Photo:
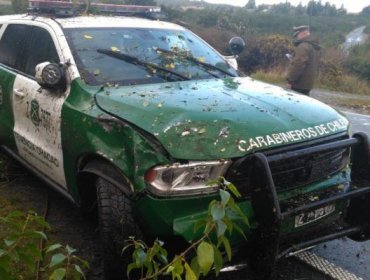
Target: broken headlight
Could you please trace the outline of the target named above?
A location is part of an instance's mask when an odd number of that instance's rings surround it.
[[[217,179],[220,175],[222,177],[231,163],[230,161],[209,161],[207,162],[191,162],[187,164],[183,164],[177,163],[170,165],[157,166],[147,171],[145,175],[145,179],[148,184],[150,189],[154,194],[162,196],[175,195],[190,195],[207,193],[211,193],[216,191],[219,188],[215,186],[208,186],[207,184],[209,181]]]

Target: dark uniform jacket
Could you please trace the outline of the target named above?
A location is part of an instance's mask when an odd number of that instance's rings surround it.
[[[300,41],[295,42],[296,47],[294,56],[292,60],[288,69],[288,73],[287,78],[288,82],[292,85],[292,88],[307,90],[311,90],[313,88],[315,77],[318,71],[320,56],[321,55],[320,48],[318,42],[319,41],[310,35]]]

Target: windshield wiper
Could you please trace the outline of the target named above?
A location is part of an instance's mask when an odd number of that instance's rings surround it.
[[[208,69],[216,70],[229,76],[236,77],[236,75],[231,73],[228,71],[218,67],[212,64],[207,63],[199,60],[193,56],[191,55],[185,55],[184,58],[199,65],[203,66]],[[156,48],[156,50],[164,53],[171,54],[176,56],[180,56],[179,55],[177,52],[160,48]],[[215,75],[212,73],[208,71],[206,71],[210,74],[215,77],[218,77],[219,79],[219,76]]]
[[[164,72],[169,73],[182,79],[183,80],[190,80],[190,78],[175,71],[159,66],[159,65],[144,61],[141,60],[136,57],[130,55],[119,51],[115,51],[108,49],[98,49],[97,52],[100,53],[119,59],[123,60],[131,64],[145,66],[143,67],[149,68],[153,68]]]

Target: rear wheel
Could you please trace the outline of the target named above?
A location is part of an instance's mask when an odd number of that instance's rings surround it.
[[[133,236],[137,239],[142,239],[142,234],[138,226],[133,217],[131,201],[115,186],[102,178],[98,178],[96,182],[98,209],[99,226],[103,249],[104,272],[106,280],[121,280],[126,278],[125,268],[128,263],[132,262],[130,253],[128,252],[122,254],[122,249],[124,245],[124,241],[128,239],[128,237]]]

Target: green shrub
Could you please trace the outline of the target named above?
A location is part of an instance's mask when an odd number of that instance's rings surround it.
[[[220,201],[214,200],[209,204],[207,217],[202,221],[195,225],[194,232],[203,229],[203,236],[198,240],[193,243],[184,251],[175,257],[170,261],[167,260],[168,253],[163,247],[163,242],[156,240],[152,247],[148,247],[144,242],[133,238],[127,241],[127,245],[123,250],[134,247],[133,258],[133,262],[127,266],[127,276],[129,276],[132,270],[138,270],[141,275],[141,279],[159,279],[160,276],[169,275],[174,279],[198,280],[200,276],[206,276],[213,268],[217,277],[223,265],[222,251],[226,252],[226,256],[230,262],[232,255],[231,246],[227,236],[235,230],[240,234],[246,238],[242,229],[232,221],[231,217],[237,215],[241,221],[248,225],[248,219],[235,202],[232,196],[239,197],[241,196],[235,186],[223,178],[218,179],[209,183],[209,185],[218,185],[220,188],[219,193],[220,197]],[[192,258],[188,257],[192,254]]]
[[[78,279],[86,278],[81,268],[88,268],[88,263],[75,255],[76,250],[67,245],[53,244],[49,246],[44,250],[39,246],[40,240],[48,240],[44,230],[51,228],[45,220],[34,212],[29,212],[25,214],[19,211],[12,211],[7,215],[0,218],[0,230],[2,243],[0,243],[0,279],[5,280],[35,279],[35,276],[45,271],[50,275],[49,280]],[[34,264],[41,261],[48,262],[43,268]]]

